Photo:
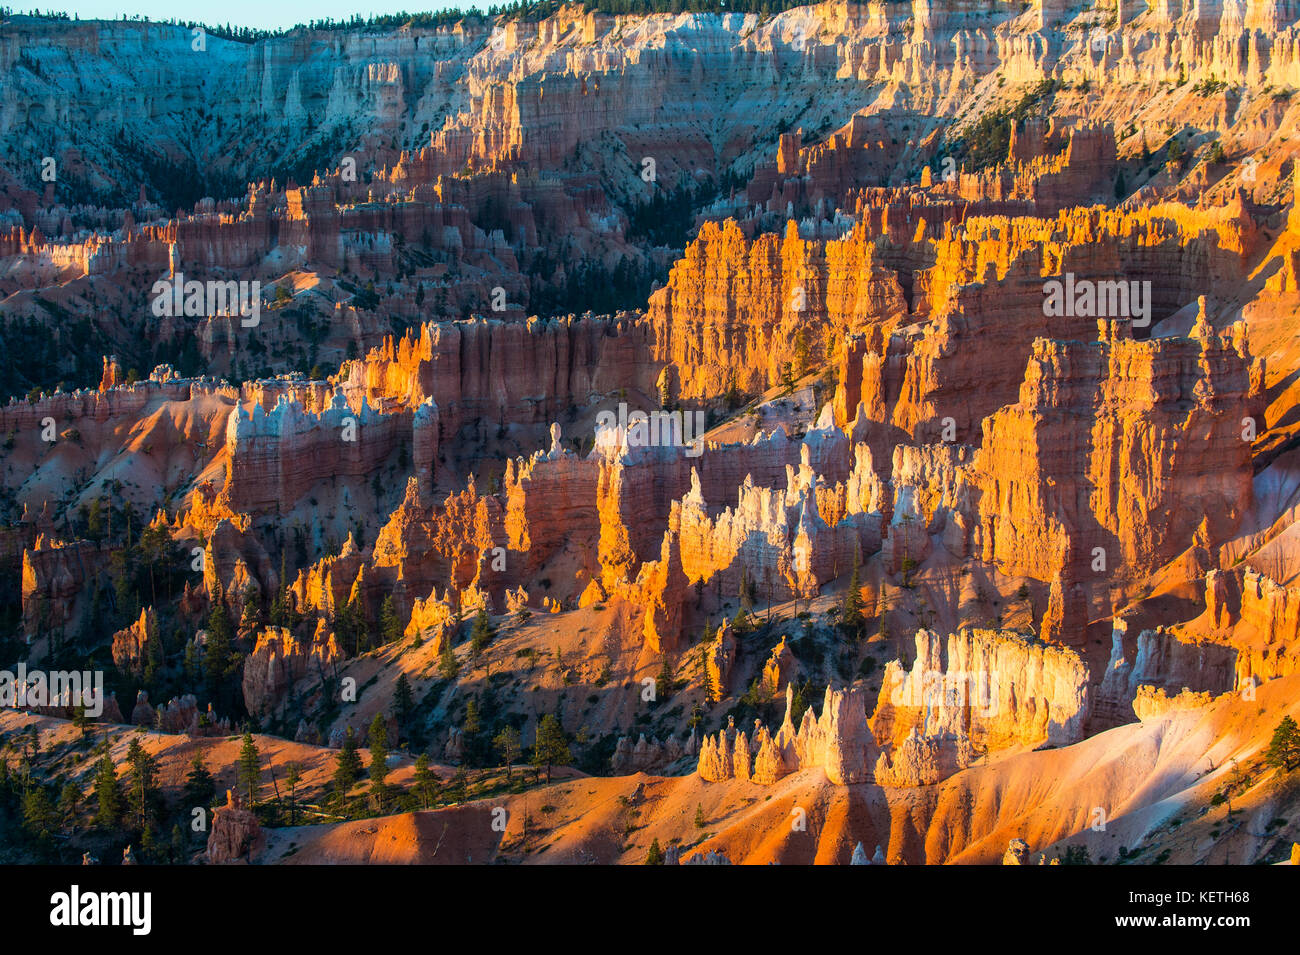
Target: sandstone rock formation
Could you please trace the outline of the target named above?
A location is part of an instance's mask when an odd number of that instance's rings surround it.
[[[317,638],[306,647],[285,628],[272,627],[258,635],[252,651],[244,663],[242,681],[244,701],[250,713],[261,715],[269,714],[283,699],[292,686],[310,672],[323,678],[342,657],[332,634],[318,632]]]
[[[697,770],[701,778],[714,782],[735,778],[768,786],[786,774],[810,768],[821,768],[831,783],[841,785],[869,781],[876,747],[868,727],[863,693],[860,688],[852,687],[837,691],[827,686],[821,717],[815,716],[811,708],[804,711],[799,728],[795,729],[792,718],[793,687],[787,684],[787,701],[784,722],[774,737],[762,724],[756,725],[752,742],[732,725],[714,737],[706,735],[701,746]]]
[[[223,864],[241,861],[251,861],[265,845],[266,837],[255,815],[249,810],[242,807],[238,794],[233,790],[227,790],[225,805],[216,809],[212,815],[211,831],[208,838],[206,857],[209,864]]]

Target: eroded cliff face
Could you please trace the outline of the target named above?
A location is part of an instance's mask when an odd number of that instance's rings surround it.
[[[973,529],[975,552],[1008,572],[1059,582],[1061,590],[1085,587],[1100,574],[1140,576],[1151,572],[1193,545],[1227,538],[1252,504],[1248,421],[1258,412],[1249,354],[1241,327],[1222,337],[1201,323],[1190,338],[1141,342],[1115,337],[1092,343],[1036,341],[1018,401],[984,420],[982,445],[969,466],[973,497],[979,516]],[[1078,409],[1093,409],[1090,420],[1080,421]]]
[[[731,779],[769,786],[788,774],[811,768],[821,770],[832,784],[844,786],[869,780],[875,747],[866,722],[865,704],[861,688],[838,690],[827,687],[820,718],[810,708],[805,709],[799,727],[795,728],[792,718],[793,690],[787,690],[785,717],[775,736],[757,720],[750,738],[731,723],[715,737],[706,736],[700,748],[697,771],[701,779],[719,783]]]
[[[1299,80],[1293,3],[1121,6],[1114,20],[1048,2],[1013,8],[918,1],[803,7],[777,15],[599,16],[568,7],[538,22],[471,20],[447,29],[304,31],[243,45],[212,37],[207,58],[183,56],[177,28],[122,23],[56,26],[16,17],[0,43],[0,143],[36,169],[34,149],[53,150],[61,176],[50,188],[0,167],[0,334],[74,386],[0,406],[0,570],[11,570],[22,619],[5,645],[102,653],[136,691],[130,721],[196,737],[229,729],[230,719],[299,720],[298,738],[333,743],[402,707],[428,751],[467,765],[486,759],[465,704],[535,744],[540,714],[554,712],[587,770],[676,775],[720,803],[757,785],[783,795],[810,781],[879,807],[891,859],[997,858],[1012,838],[1006,819],[953,825],[979,780],[1031,815],[1043,810],[1005,763],[1074,764],[1094,732],[1127,723],[1135,744],[1293,676],[1300,611],[1292,529],[1300,504],[1294,453],[1300,234],[1287,89]],[[230,314],[156,315],[151,286],[182,277],[261,281],[259,325]],[[192,158],[219,199],[173,196],[178,176],[140,169],[133,137],[167,150],[205,136]],[[235,661],[220,714],[199,671],[224,615]],[[258,841],[242,807],[224,809],[212,857],[230,862]],[[1023,862],[1071,825],[1035,815],[1010,857]],[[211,112],[194,83],[218,77],[231,96]],[[355,708],[332,705],[340,676],[366,688]],[[29,140],[33,122],[51,131],[54,146]],[[43,382],[8,373],[18,396]],[[60,357],[41,362],[46,330]],[[113,129],[101,142],[69,130]]]
[[[332,634],[323,635],[309,645],[304,645],[286,628],[273,627],[257,635],[253,649],[243,666],[242,685],[244,701],[250,713],[261,716],[268,715],[295,683],[311,671],[321,680],[342,657]]]
[[[1203,623],[1209,633],[1225,636],[1236,651],[1236,686],[1242,688],[1290,674],[1296,670],[1296,641],[1300,634],[1300,592],[1293,586],[1282,585],[1265,575],[1246,568],[1212,571],[1206,576],[1204,593],[1206,610],[1203,620],[1194,621],[1187,626],[1188,633],[1200,632]]]
[[[710,782],[737,780],[769,786],[786,775],[812,768],[822,770],[830,783],[841,786],[870,781],[885,787],[931,786],[970,766],[978,756],[1013,748],[1032,749],[1040,745],[1067,746],[1083,739],[1092,704],[1088,668],[1072,650],[1048,646],[1011,631],[964,630],[943,640],[934,632],[923,630],[915,634],[916,657],[909,671],[898,659],[888,663],[873,714],[868,719],[865,689],[859,685],[837,692],[828,687],[820,716],[806,708],[797,731],[792,716],[794,685],[787,686],[785,719],[775,736],[758,720],[749,736],[732,725],[702,742],[696,772]]]
[[[346,366],[341,387],[359,403],[362,396],[377,406],[404,406],[413,410],[430,398],[438,410],[439,431],[450,439],[471,423],[477,430],[467,437],[486,438],[489,432],[508,425],[548,424],[575,405],[585,404],[588,396],[626,389],[653,394],[657,372],[647,353],[646,331],[634,322],[611,320],[537,321],[509,323],[496,320],[426,325],[417,336],[388,341],[365,358]]]
[[[655,357],[688,372],[678,384],[683,398],[714,393],[719,380],[746,392],[760,392],[793,372],[797,376],[833,353],[842,335],[865,324],[890,322],[907,313],[897,275],[881,264],[870,234],[860,226],[843,240],[823,241],[801,239],[796,223],[790,222],[783,238],[769,233],[748,241],[737,224],[729,219],[722,227],[707,222],[672,271],[667,285],[650,298],[649,319],[655,332]]]
[[[921,631],[915,635],[916,654],[910,670],[894,660],[887,668],[872,726],[877,739],[901,748],[915,731],[924,737],[967,739],[961,746],[987,752],[1012,746],[1067,745],[1082,739],[1090,711],[1089,673],[1082,659],[1070,649],[1047,646],[1011,632],[966,630],[943,639],[935,632]]]

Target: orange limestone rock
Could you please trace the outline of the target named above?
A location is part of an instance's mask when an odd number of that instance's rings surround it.
[[[444,640],[457,624],[457,614],[446,598],[438,598],[436,586],[427,598],[417,598],[412,608],[409,621],[404,629],[404,636],[413,639],[418,637],[422,641],[432,642],[435,652],[441,652]]]
[[[310,673],[323,678],[342,657],[333,636],[318,629],[316,638],[310,646],[303,646],[288,629],[280,627],[270,627],[258,635],[252,651],[243,664],[242,687],[245,704],[250,713],[261,716],[273,711],[293,684]]]
[[[157,640],[157,619],[151,607],[141,610],[140,618],[127,627],[115,633],[112,638],[112,658],[114,663],[120,670],[140,676],[143,672],[149,651],[149,640]]]
[[[831,784],[842,785],[870,781],[873,758],[878,752],[867,722],[864,692],[859,686],[836,691],[827,686],[821,718],[816,717],[810,707],[805,711],[797,731],[792,722],[793,686],[788,684],[786,714],[776,737],[756,720],[752,741],[731,725],[714,737],[706,736],[701,746],[697,770],[701,778],[714,782],[735,779],[768,785],[787,774],[814,767],[822,769]]]
[[[784,238],[768,233],[748,242],[734,221],[720,226],[707,221],[672,271],[667,286],[652,295],[648,316],[655,335],[655,358],[681,368],[680,397],[714,395],[729,381],[742,391],[759,393],[779,381],[787,365],[802,374],[801,363],[829,356],[828,342],[865,323],[883,321],[907,312],[896,274],[878,262],[870,237],[860,228],[842,240],[825,242],[801,239],[796,222],[789,222]]]
[[[1127,623],[1122,618],[1117,618],[1112,629],[1112,651],[1101,681],[1096,691],[1096,717],[1105,726],[1131,721],[1137,712],[1139,694],[1146,694],[1143,704],[1149,711],[1154,702],[1149,695],[1152,690],[1162,689],[1172,698],[1184,691],[1217,694],[1233,690],[1238,684],[1239,653],[1232,646],[1192,633],[1183,634],[1161,627],[1141,631],[1133,642],[1136,651],[1131,654],[1126,650]],[[1245,665],[1240,687],[1254,684]]]
[[[214,810],[206,851],[207,861],[211,864],[222,864],[243,861],[249,861],[265,847],[266,837],[254,813],[242,807],[238,794],[233,790],[227,790],[227,800],[225,805]]]
[[[797,662],[787,642],[787,638],[783,636],[780,641],[773,649],[769,658],[764,665],[761,679],[763,688],[770,696],[777,697],[782,693],[784,687],[792,681],[797,667]]]
[[[1236,649],[1236,686],[1240,687],[1286,676],[1300,668],[1300,587],[1280,585],[1268,576],[1243,567],[1227,570],[1212,570],[1207,575],[1205,585],[1206,617],[1215,629],[1214,638],[1223,633],[1227,643]],[[1194,621],[1187,629],[1194,634],[1198,629]]]
[[[231,463],[227,488],[231,507],[238,510],[259,511],[290,507],[320,481],[345,475],[362,478],[374,472],[405,438],[427,447],[429,441],[413,432],[416,424],[437,434],[436,408],[417,418],[408,412],[385,414],[373,410],[364,396],[355,411],[350,407],[340,391],[319,415],[304,411],[301,405],[283,395],[269,413],[256,403],[249,412],[237,407],[228,420],[225,445]]]
[[[818,502],[823,480],[811,464],[811,447],[804,444],[799,468],[786,467],[786,486],[783,490],[756,486],[748,476],[740,486],[736,507],[725,508],[713,518],[704,498],[698,473],[693,471],[691,489],[681,501],[679,514],[681,566],[689,581],[737,594],[743,577],[755,584],[762,597],[778,600],[817,595],[822,585],[851,567],[855,555],[869,555],[879,549],[881,514],[861,511],[861,495],[852,495],[847,488],[860,486],[870,479],[858,471],[832,495],[844,503],[841,519],[832,526],[821,518]],[[870,456],[856,458],[858,467],[870,469]]]
[[[1080,639],[1088,597],[1084,591],[1095,581],[1149,573],[1195,543],[1227,538],[1252,502],[1250,442],[1242,439],[1243,420],[1256,413],[1256,383],[1241,328],[1224,337],[1199,329],[1195,337],[1139,341],[1116,339],[1089,343],[1040,340],[1035,342],[1018,403],[1002,408],[983,422],[983,441],[967,470],[972,553],[1005,573],[1056,582],[1058,611],[1050,627],[1069,641]],[[1083,605],[1060,632],[1067,596]]]
[[[1012,631],[965,629],[944,639],[932,631],[921,630],[915,635],[916,659],[909,671],[897,660],[888,663],[871,729],[883,747],[900,746],[917,729],[926,737],[966,738],[977,747],[989,751],[1015,746],[1066,745],[1082,740],[1091,705],[1088,670],[1082,659],[1073,650],[1051,646]]]
[[[66,542],[39,534],[32,547],[23,549],[21,583],[22,618],[24,630],[31,635],[38,630],[66,626],[75,620],[73,612],[85,581],[108,565],[109,551],[90,541],[81,540]]]

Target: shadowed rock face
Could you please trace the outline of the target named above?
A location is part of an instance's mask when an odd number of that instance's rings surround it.
[[[254,813],[241,805],[238,795],[232,790],[227,790],[226,804],[213,812],[211,831],[208,838],[207,861],[212,864],[219,864],[251,860],[265,845],[265,834]]]

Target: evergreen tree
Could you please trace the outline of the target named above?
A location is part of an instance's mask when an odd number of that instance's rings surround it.
[[[141,836],[141,856],[148,861],[158,861],[159,855],[159,836],[157,826],[153,819],[149,819],[144,826]]]
[[[471,655],[474,660],[478,660],[482,652],[496,635],[486,611],[480,608],[476,615],[471,631]]]
[[[121,786],[111,757],[106,752],[99,762],[94,784],[94,796],[97,806],[95,821],[97,825],[107,828],[115,827],[120,820],[123,808],[123,796]]]
[[[658,842],[657,838],[653,839],[648,851],[645,863],[647,865],[664,865],[664,854]]]
[[[536,742],[534,748],[532,764],[537,768],[545,767],[547,782],[551,781],[552,766],[557,765],[567,765],[573,760],[562,726],[554,714],[546,714],[538,725]]]
[[[841,616],[841,625],[846,633],[852,636],[859,634],[864,624],[862,609],[861,586],[860,561],[858,552],[855,547],[854,559],[850,583],[843,602]]]
[[[732,621],[732,630],[738,636],[743,636],[753,631],[754,627],[745,608],[743,607],[737,611]]]
[[[666,702],[671,696],[676,685],[671,666],[666,656],[655,682],[656,702]]]
[[[1276,728],[1265,756],[1267,763],[1289,773],[1300,767],[1300,729],[1294,719],[1289,716],[1282,719]]]
[[[495,737],[493,743],[499,754],[506,765],[507,771],[507,779],[511,778],[513,764],[520,752],[521,738],[517,728],[507,724]]]
[[[137,831],[143,832],[150,823],[158,793],[157,782],[157,762],[141,745],[138,740],[133,739],[129,746],[127,755],[128,771],[128,806],[132,822]]]
[[[42,843],[48,842],[57,828],[57,817],[48,793],[43,786],[36,785],[29,788],[23,796],[23,827],[32,839]]]
[[[382,812],[387,788],[385,781],[388,773],[387,760],[388,751],[387,742],[387,730],[382,713],[376,713],[369,729],[369,737],[371,793],[377,809]]]
[[[244,795],[246,804],[249,809],[255,804],[261,778],[260,753],[250,733],[244,733],[237,763],[237,784]]]
[[[286,785],[289,797],[289,808],[288,817],[290,826],[295,823],[296,813],[296,789],[301,777],[300,768],[297,762],[290,762],[286,767]]]
[[[451,634],[447,633],[443,638],[443,645],[440,656],[439,668],[441,676],[448,681],[455,679],[459,672],[459,666],[452,647]]]
[[[385,597],[381,605],[379,625],[381,633],[381,639],[384,644],[396,642],[402,638],[402,628],[393,597],[390,595]]]
[[[207,637],[203,659],[205,682],[210,698],[219,705],[225,704],[227,679],[238,667],[238,659],[232,648],[233,628],[222,595],[219,580],[214,589],[212,603],[207,622]]]
[[[196,752],[190,763],[190,771],[186,777],[183,790],[183,805],[188,810],[210,807],[215,795],[215,783],[205,764],[202,753]]]
[[[794,343],[794,351],[795,355],[794,370],[795,377],[800,378],[809,370],[811,363],[810,348],[808,342],[806,329],[801,325],[796,331]]]
[[[172,829],[170,838],[169,855],[168,861],[172,864],[183,864],[186,854],[186,844],[184,832],[179,824],[175,824]]]
[[[83,794],[79,786],[71,781],[67,781],[60,791],[58,803],[58,812],[60,817],[67,825],[75,821],[76,814],[82,800]]]
[[[395,719],[400,730],[405,730],[409,718],[414,708],[414,702],[409,680],[404,672],[399,674],[395,685],[393,706]]]
[[[438,785],[438,779],[430,768],[430,762],[427,754],[421,753],[417,758],[414,770],[414,792],[422,808],[426,810],[430,808],[437,793]]]
[[[356,742],[350,727],[345,736],[343,744],[337,757],[336,767],[332,779],[336,797],[341,807],[346,801],[347,797],[360,775],[362,768],[362,761],[357,751]]]
[[[447,789],[451,795],[453,802],[459,804],[466,800],[468,793],[468,773],[463,765],[457,769]]]

